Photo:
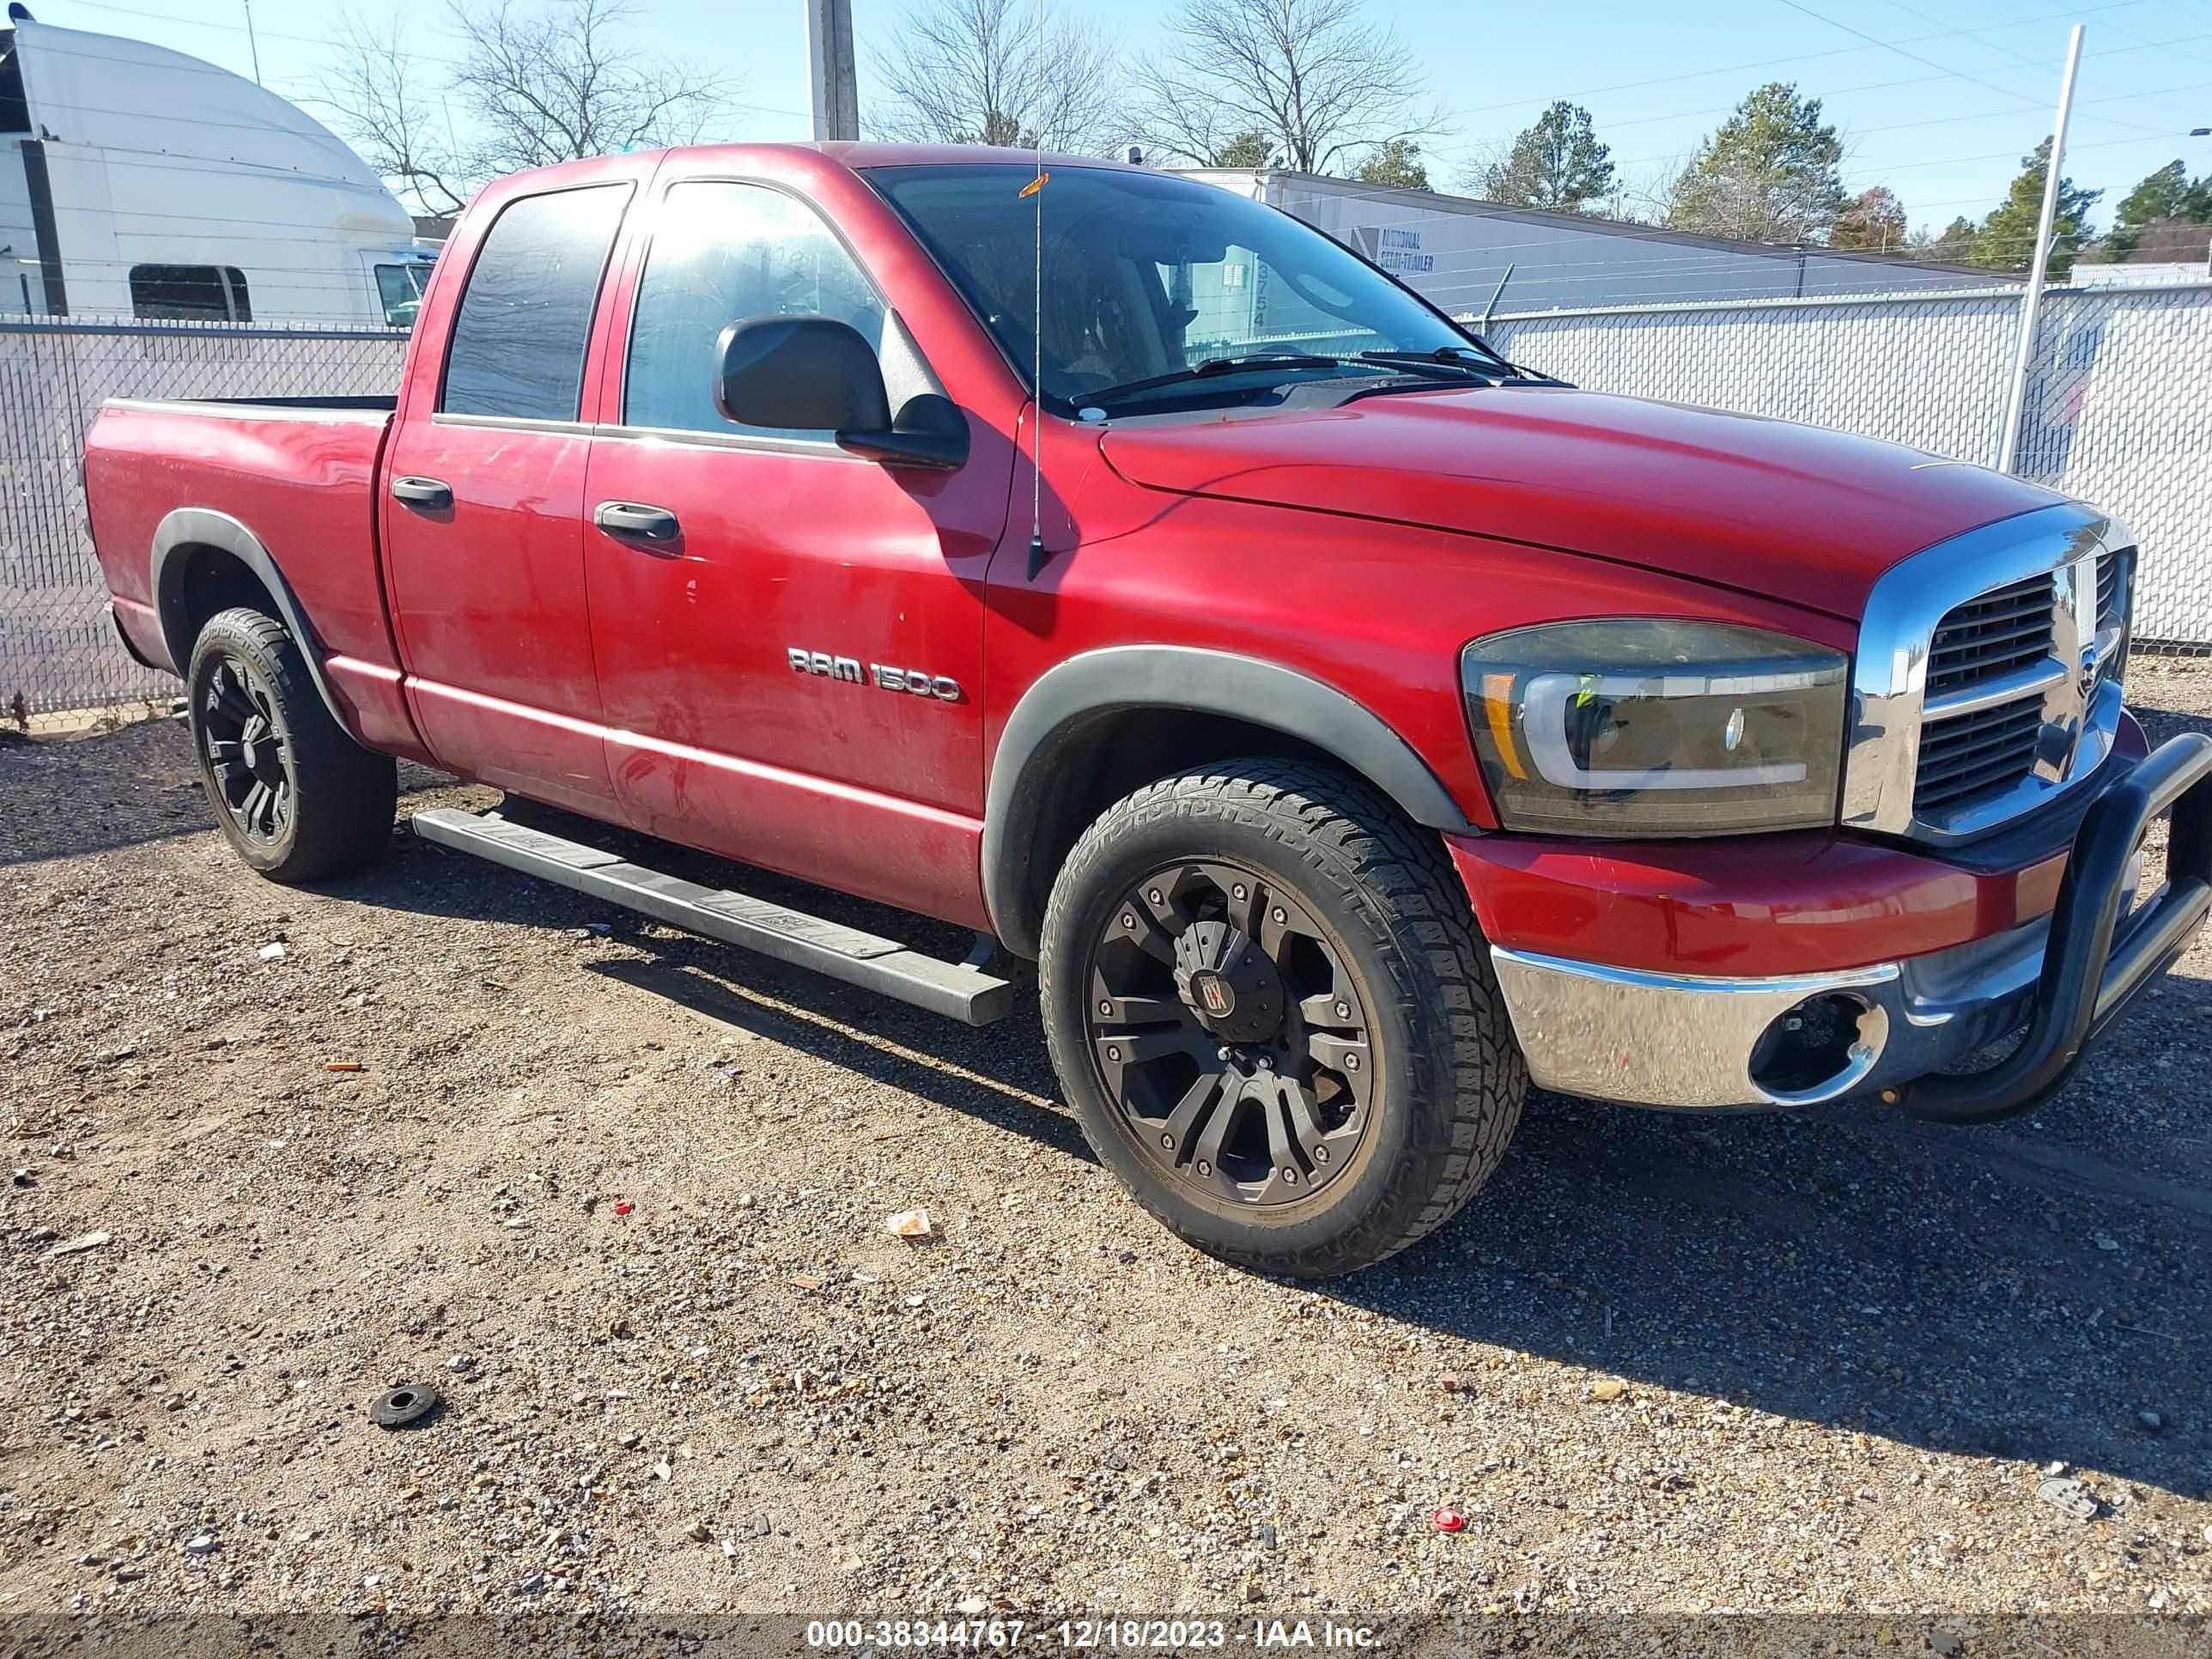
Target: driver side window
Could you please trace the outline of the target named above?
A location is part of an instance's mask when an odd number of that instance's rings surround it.
[[[725,433],[734,429],[718,410],[714,399],[720,336],[731,324],[769,316],[825,316],[849,325],[883,355],[889,315],[867,278],[812,210],[783,192],[761,185],[705,180],[677,183],[666,193],[636,298],[624,385],[623,422],[629,426]]]

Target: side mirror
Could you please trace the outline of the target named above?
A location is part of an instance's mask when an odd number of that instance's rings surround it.
[[[969,432],[967,418],[950,399],[934,393],[921,393],[908,398],[888,429],[841,428],[835,433],[835,441],[847,452],[890,465],[902,465],[954,471],[965,465],[969,454]]]
[[[726,419],[744,426],[805,430],[877,429],[891,426],[887,394],[875,351],[851,325],[826,317],[764,317],[734,324],[721,335],[715,404]]]
[[[949,399],[932,392],[908,398],[894,422],[876,351],[858,331],[845,323],[823,317],[771,317],[734,324],[722,334],[715,404],[724,417],[739,425],[803,430],[830,430],[840,448],[884,463],[957,471],[969,457],[968,420]]]

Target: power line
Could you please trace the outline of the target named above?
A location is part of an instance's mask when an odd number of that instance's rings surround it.
[[[1864,47],[1842,47],[1696,70],[1595,88],[1559,95],[1568,100],[1581,100],[1619,91],[1638,90],[1691,80],[1783,66],[1856,53]],[[2111,3],[2043,14],[1998,26],[2008,29],[2046,21],[2068,20],[2151,3],[2151,0],[2111,0]],[[1463,109],[1462,114],[1477,115],[1525,107],[1553,100],[1537,97]],[[1948,28],[1934,34],[1905,38],[1902,46],[1986,33],[1987,29]]]
[[[112,4],[107,0],[68,0],[73,5],[186,27],[211,28],[234,35],[250,33],[242,26],[204,18],[186,17]],[[460,69],[465,60],[447,55],[401,49],[378,47],[397,60]],[[343,52],[355,49],[350,43],[331,39],[257,29],[259,37]],[[725,106],[738,112],[805,118],[807,112],[732,100]],[[89,58],[105,57],[109,61],[132,63],[138,61],[47,44],[43,50]],[[235,73],[216,64],[197,64],[181,66],[227,76]]]
[[[1837,21],[1796,0],[1778,0],[1778,3],[1815,21],[1843,31],[1873,46],[1891,52],[1959,80],[2023,102],[2033,102],[2026,94],[2005,88],[1953,69],[1913,52],[1895,42],[1885,41],[1851,25]]]
[[[1948,67],[1893,42],[1885,41],[1851,25],[1837,21],[1796,0],[1778,0],[1784,6],[1875,46],[1937,70],[1948,76],[2039,109],[2042,103],[2028,95]],[[2120,125],[2139,125],[2136,124],[2115,121],[2106,117],[2110,124]],[[2143,131],[2155,129],[2137,127]]]

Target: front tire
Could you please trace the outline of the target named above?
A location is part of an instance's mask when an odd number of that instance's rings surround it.
[[[309,674],[298,644],[281,623],[261,612],[240,607],[219,613],[202,628],[186,673],[190,724],[203,782],[220,828],[245,863],[274,881],[301,884],[345,872],[369,862],[388,847],[397,798],[396,763],[356,745],[327,710]]]
[[[1519,1117],[1528,1078],[1468,903],[1437,842],[1360,780],[1324,766],[1255,757],[1148,785],[1108,810],[1079,840],[1058,875],[1045,914],[1040,977],[1048,1042],[1056,1071],[1093,1150],[1153,1215],[1192,1245],[1240,1265],[1302,1277],[1329,1277],[1374,1264],[1418,1240],[1455,1214],[1497,1167]]]

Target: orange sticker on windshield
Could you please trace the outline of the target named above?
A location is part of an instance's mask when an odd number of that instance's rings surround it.
[[[1039,192],[1049,180],[1050,173],[1041,172],[1033,181],[1024,186],[1019,194],[1020,198],[1026,198]]]

